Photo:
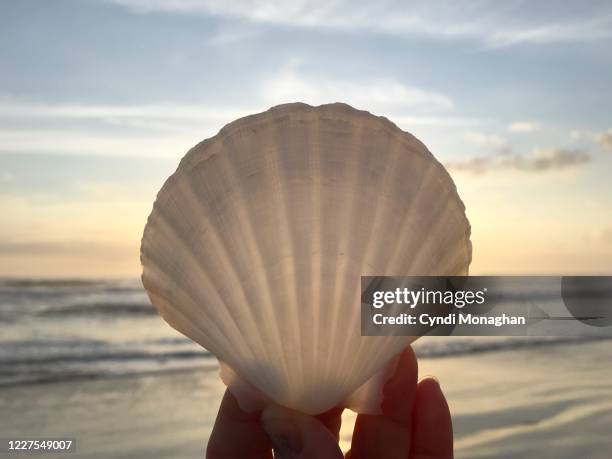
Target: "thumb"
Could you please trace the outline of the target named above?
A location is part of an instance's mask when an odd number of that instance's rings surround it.
[[[313,417],[280,406],[272,405],[264,410],[261,417],[263,427],[270,438],[275,454],[275,458],[284,459],[308,459],[312,458],[325,459],[342,459],[343,455],[333,434],[319,421]]]

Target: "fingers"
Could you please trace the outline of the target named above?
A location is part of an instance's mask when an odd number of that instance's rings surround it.
[[[416,358],[412,350],[409,346],[401,355],[396,372],[385,385],[383,392],[382,414],[378,416],[360,415],[357,418],[351,446],[350,459],[368,459],[372,458],[383,459],[405,459],[409,457],[411,445],[412,419],[412,411],[417,381],[417,365]]]
[[[435,379],[428,378],[423,380],[418,384],[414,404],[413,427],[411,459],[453,459],[453,438],[451,417],[448,405],[439,385]]]
[[[337,441],[339,440],[339,436],[342,420],[342,416],[343,408],[334,408],[324,413],[316,416],[316,417],[332,434]]]
[[[412,348],[407,348],[402,354],[395,374],[385,385],[383,393],[382,414],[378,416],[359,415],[356,422],[350,455],[351,459],[375,458],[382,459],[400,458],[421,459],[453,459],[453,439],[451,418],[447,402],[436,380],[430,378],[422,380],[417,386],[417,364]],[[338,444],[338,438],[342,409],[333,409],[315,418],[278,406],[270,406],[262,413],[247,413],[241,410],[232,394],[226,390],[208,445],[206,455],[207,459],[272,459],[271,449],[273,445],[277,457],[339,459],[343,457]]]
[[[233,395],[227,390],[220,406],[219,411],[207,448],[206,459],[272,459],[271,443],[260,422],[260,413],[247,413],[242,411]]]
[[[343,455],[338,445],[336,436],[321,422],[316,418],[285,408],[273,405],[264,410],[261,417],[263,427],[268,434],[273,445],[276,458],[284,458],[307,459],[315,458],[320,459],[342,459]]]

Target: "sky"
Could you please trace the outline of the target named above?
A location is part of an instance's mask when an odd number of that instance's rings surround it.
[[[612,274],[612,2],[514,1],[431,2],[343,0],[248,0],[226,1],[202,0],[0,0],[0,275],[22,277],[116,277],[140,275],[139,242],[156,193],[189,148],[237,117],[265,110],[276,104],[296,101],[317,104],[340,101],[385,117],[419,138],[452,173],[472,225],[473,259],[472,274]]]

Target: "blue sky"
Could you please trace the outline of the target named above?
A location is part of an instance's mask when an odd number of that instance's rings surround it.
[[[157,189],[188,148],[239,116],[262,111],[275,104],[297,100],[314,104],[341,101],[389,118],[421,139],[450,170],[457,182],[474,228],[474,272],[609,272],[612,268],[612,77],[612,6],[611,2],[441,1],[434,2],[290,1],[129,0],[35,1],[0,1],[0,203],[4,214],[0,232],[0,275],[138,275],[138,241]]]

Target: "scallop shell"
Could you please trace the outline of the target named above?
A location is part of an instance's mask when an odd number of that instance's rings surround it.
[[[463,204],[449,175],[421,142],[386,119],[339,103],[315,107],[293,102],[233,122],[189,151],[159,193],[143,234],[141,251],[142,279],[151,301],[169,324],[211,352],[221,361],[222,376],[243,407],[255,409],[271,401],[312,415],[340,405],[362,412],[375,412],[380,386],[392,368],[393,359],[414,337],[362,337],[360,331],[360,275],[466,275],[471,258],[470,229]]]

